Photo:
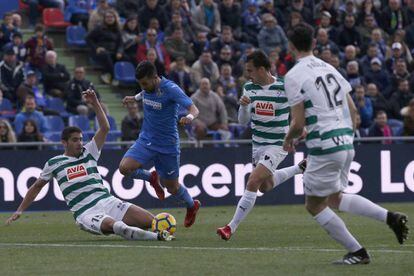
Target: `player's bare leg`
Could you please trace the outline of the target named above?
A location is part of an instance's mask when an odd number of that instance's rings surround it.
[[[124,157],[121,161],[119,167],[121,174],[135,178],[144,180],[149,182],[154,189],[159,199],[162,200],[165,198],[165,193],[160,183],[158,175],[156,171],[150,172],[142,168],[144,165],[140,163],[134,159],[130,157]]]
[[[154,217],[154,215],[147,210],[144,209],[136,205],[130,205],[122,220],[126,225],[138,227],[143,229],[147,229],[151,228],[151,224]]]
[[[200,201],[198,200],[193,200],[192,198],[185,187],[179,184],[178,179],[162,179],[162,184],[166,187],[168,192],[174,196],[177,200],[186,202],[185,203],[187,208],[186,218],[185,216],[184,225],[185,227],[189,227],[193,225],[195,221],[197,213],[201,205]]]
[[[398,241],[401,245],[408,238],[408,234],[409,230],[407,225],[408,219],[406,214],[395,212],[391,212],[384,208],[359,195],[353,194],[346,194],[341,192],[332,195],[328,197],[329,207],[337,209],[341,211],[363,216],[371,218],[388,224],[395,234]]]
[[[369,254],[366,251],[352,235],[348,230],[345,224],[340,217],[335,214],[328,205],[328,197],[306,196],[306,203],[305,203],[307,211],[312,215],[317,222],[328,234],[332,238],[345,247],[349,253],[340,260],[334,263],[339,264],[366,264],[370,262]]]

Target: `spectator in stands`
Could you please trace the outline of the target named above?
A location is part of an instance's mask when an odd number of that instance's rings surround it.
[[[147,51],[146,60],[154,64],[157,70],[158,75],[163,77],[167,76],[167,75],[169,71],[169,67],[167,72],[167,68],[165,68],[164,64],[158,60],[157,53],[155,49],[153,48],[149,48]]]
[[[287,69],[285,65],[281,60],[280,57],[279,50],[275,49],[269,53],[269,59],[271,66],[270,71],[273,76],[283,76],[287,73]]]
[[[357,23],[356,18],[357,14],[357,10],[355,5],[354,0],[346,0],[345,3],[339,5],[338,10],[338,19],[339,23],[343,23],[347,15],[351,15],[355,17],[355,20]]]
[[[118,19],[116,13],[112,10],[106,10],[104,17],[104,24],[98,26],[87,35],[86,40],[89,46],[92,50],[92,56],[103,68],[103,73],[101,76],[101,80],[106,84],[110,84],[112,80],[112,74],[115,60],[121,60],[123,56],[123,51],[122,34],[120,30]]]
[[[4,119],[0,119],[0,143],[14,143],[17,141],[15,133],[8,120]],[[4,147],[0,147],[0,149],[5,149]]]
[[[157,33],[157,38],[156,36],[157,41],[163,43],[165,39],[165,35],[163,29],[161,29],[159,21],[157,18],[151,18],[150,20],[148,29],[155,29]]]
[[[276,48],[280,49],[283,52],[287,50],[288,41],[286,35],[281,27],[277,23],[276,19],[270,14],[264,14],[262,17],[263,26],[260,31],[257,37],[258,43],[260,48],[268,55],[270,51]]]
[[[284,30],[286,34],[292,31],[295,26],[304,21],[300,13],[294,11],[289,14],[289,16],[287,25],[288,26],[284,28]]]
[[[327,30],[323,28],[319,28],[317,32],[316,41],[316,45],[315,49],[317,50],[317,55],[323,53],[321,52],[325,49],[329,49],[333,54],[339,54],[339,49],[335,42],[332,41],[329,37],[328,32]]]
[[[216,84],[219,77],[219,70],[218,66],[212,59],[212,55],[210,51],[204,51],[196,62],[192,65],[191,70],[191,78],[192,82],[195,87],[198,87],[202,78],[206,78],[210,80],[213,86]]]
[[[235,58],[234,60],[232,49],[228,46],[224,46],[220,51],[219,56],[216,62],[219,68],[224,64],[229,64],[233,67],[237,66],[236,65]]]
[[[223,131],[228,131],[228,119],[226,109],[223,102],[218,94],[211,90],[210,82],[208,78],[202,78],[200,82],[200,87],[191,97],[191,98],[196,106],[200,111],[199,115],[193,122],[197,139],[202,139],[206,137],[208,130]]]
[[[410,74],[407,68],[407,64],[405,60],[401,58],[399,59],[397,59],[395,63],[393,73],[391,76],[391,87],[395,89],[397,87],[400,80],[409,80],[410,78]]]
[[[376,85],[383,95],[387,95],[388,97],[387,93],[390,83],[390,79],[389,75],[386,70],[383,69],[381,60],[377,57],[371,59],[370,64],[370,68],[365,70],[364,73],[365,82],[368,83],[373,83]]]
[[[44,27],[42,24],[37,24],[35,28],[35,35],[26,42],[25,41],[25,46],[28,52],[28,61],[31,68],[36,71],[39,71],[41,67],[45,64],[45,55],[48,50],[53,50],[53,45],[51,41],[46,37]]]
[[[135,141],[139,135],[143,122],[143,116],[139,111],[138,104],[136,103],[131,103],[127,105],[128,113],[123,119],[121,125],[121,134],[122,132],[121,140],[124,141]]]
[[[192,23],[192,16],[190,8],[187,0],[172,0],[168,2],[170,3],[164,6],[166,10],[167,18],[172,19],[171,21],[174,23],[174,19],[173,18],[174,14],[176,14],[180,15],[180,22],[181,20],[182,24],[178,25],[182,27],[186,26],[190,28],[183,31],[185,32],[190,29],[192,33],[194,31],[191,29]],[[193,40],[189,40],[187,41],[191,41]]]
[[[320,28],[326,29],[330,40],[336,40],[337,38],[337,29],[335,26],[331,25],[331,14],[327,11],[323,11],[321,14],[320,24]]]
[[[74,25],[80,25],[80,24],[86,29],[88,29],[88,25],[90,13],[93,9],[92,5],[96,2],[95,1],[87,0],[83,0],[79,1],[70,1],[68,2],[66,8],[65,6],[64,17],[65,21],[71,22]]]
[[[238,122],[238,94],[236,85],[237,85],[235,78],[232,75],[232,67],[228,64],[223,64],[220,68],[220,78],[219,78],[216,90],[218,95],[220,96],[226,108],[228,116],[228,120],[231,122]]]
[[[356,124],[354,133],[354,137],[358,138],[365,137],[366,137],[368,133],[366,128],[361,127],[361,117],[359,113],[356,113]]]
[[[70,75],[66,68],[64,64],[57,63],[57,53],[53,51],[47,51],[45,59],[46,63],[42,69],[42,75],[45,93],[53,97],[66,98],[65,91],[67,87],[67,84],[70,79]]]
[[[408,27],[407,25],[406,32],[406,42],[407,44],[409,49],[414,49],[414,22],[412,22]],[[414,54],[414,51],[412,51],[412,54]]]
[[[146,0],[144,5],[142,7],[138,12],[139,25],[144,29],[146,29],[150,28],[150,22],[151,18],[155,18],[158,19],[160,26],[160,30],[164,30],[168,23],[167,23],[169,19],[166,13],[164,8],[160,5],[158,4],[158,0]]]
[[[13,25],[13,15],[11,12],[7,12],[3,14],[3,21],[0,27],[7,43],[11,41],[12,34],[16,32],[17,32],[17,28]]]
[[[402,109],[402,113],[404,117],[403,134],[405,136],[414,136],[414,99],[411,99],[409,103],[408,107],[406,107],[404,111]]]
[[[136,58],[136,54],[138,49],[138,46],[142,38],[140,32],[140,30],[138,24],[138,16],[133,14],[129,16],[125,22],[122,32],[122,38],[124,49],[124,60],[128,61],[132,63],[136,66],[137,64]]]
[[[151,28],[147,30],[144,42],[138,46],[136,59],[137,63],[142,62],[140,61],[146,60],[146,56],[148,51],[148,49],[153,48],[156,50],[158,59],[160,62],[164,63],[167,68],[169,68],[170,64],[170,57],[166,49],[164,44],[161,42],[157,41],[157,31]]]
[[[260,14],[262,15],[268,13],[275,17],[279,25],[283,28],[287,25],[286,22],[284,14],[282,12],[279,7],[275,7],[273,0],[264,0],[260,7]]]
[[[27,50],[25,46],[24,45],[22,38],[22,34],[18,32],[16,32],[12,34],[12,41],[8,43],[4,46],[4,49],[12,48],[15,53],[18,61],[25,63],[27,56]]]
[[[346,15],[345,17],[344,24],[339,28],[337,40],[336,39],[338,46],[343,50],[346,46],[351,45],[355,46],[357,50],[357,52],[359,52],[362,46],[362,41],[361,36],[355,26],[355,17],[352,15]]]
[[[407,4],[405,11],[407,21],[407,25],[414,23],[414,1],[410,0],[408,0],[406,4]]]
[[[304,0],[295,0],[291,1],[290,6],[285,9],[285,13],[286,19],[290,18],[292,14],[292,12],[296,12],[300,14],[303,20],[307,23],[313,25],[314,23],[313,16],[313,12],[309,8],[304,5]],[[283,26],[282,23],[281,25],[278,18],[279,25]],[[288,21],[290,20],[285,20]]]
[[[193,44],[193,50],[196,57],[198,57],[205,51],[210,49],[210,42],[207,37],[207,33],[205,32],[198,32],[196,38],[196,39]]]
[[[23,82],[24,78],[23,69],[23,63],[16,60],[16,55],[11,47],[4,52],[3,61],[0,62],[0,88],[3,92],[5,98],[9,99],[12,103],[16,101],[16,91],[19,85]]]
[[[357,61],[351,61],[347,63],[346,71],[347,75],[347,79],[353,88],[357,87],[355,86],[364,84],[364,80],[359,71],[359,65]]]
[[[100,98],[98,93],[95,88],[93,83],[85,78],[85,68],[81,66],[74,68],[74,76],[72,80],[68,83],[66,92],[65,93],[67,96],[67,103],[66,108],[69,113],[84,115],[88,116],[92,111],[88,105],[84,101],[82,96],[82,92],[88,89],[94,90],[98,97],[98,99]]]
[[[171,58],[175,60],[178,56],[184,56],[186,57],[188,62],[193,62],[195,58],[195,56],[190,44],[184,39],[184,35],[183,30],[181,27],[177,27],[173,32],[170,38],[168,38],[165,42],[165,47],[167,51],[167,52],[171,57]]]
[[[349,45],[345,48],[343,60],[341,63],[341,68],[342,66],[345,70],[347,66],[347,64],[351,61],[357,61],[356,56],[357,58],[357,54],[356,49],[353,45]]]
[[[212,0],[201,0],[199,5],[195,9],[192,16],[192,22],[195,29],[198,33],[200,31],[208,33],[210,37],[215,37],[220,33],[221,29],[221,21],[220,14],[218,9],[218,5]]]
[[[234,39],[233,36],[232,30],[230,26],[223,26],[222,29],[220,36],[212,39],[211,41],[210,48],[212,52],[214,58],[218,58],[220,52],[223,47],[228,46],[231,48],[233,54],[233,58],[237,60],[240,58],[241,54],[241,47],[240,42]]]
[[[371,137],[392,137],[393,135],[391,127],[388,125],[388,121],[387,114],[383,111],[378,111],[376,114],[374,124],[369,128],[368,132],[368,136]],[[390,140],[382,140],[383,145],[384,144],[390,144],[393,142]]]
[[[137,15],[137,13],[140,7],[141,1],[133,0],[117,0],[116,3],[116,9],[121,17],[125,18],[129,18],[130,16]]]
[[[375,115],[378,111],[382,110],[386,112],[388,116],[389,115],[391,114],[390,106],[388,101],[386,99],[382,93],[380,93],[375,83],[369,83],[367,86],[366,90],[366,94],[370,99],[372,103],[373,108],[373,112]]]
[[[362,85],[358,85],[354,88],[355,92],[353,96],[355,104],[361,117],[361,126],[366,128],[370,126],[372,122],[373,116],[373,108],[371,99],[367,96],[365,94],[365,87]]]
[[[397,42],[396,42],[392,44],[392,57],[387,60],[386,61],[386,69],[390,72],[392,73],[395,69],[395,64],[398,60],[403,59],[405,60],[403,53],[403,48],[401,43]]]
[[[29,6],[29,22],[31,26],[35,26],[36,22],[40,15],[39,10],[39,5],[46,8],[59,8],[62,12],[64,8],[64,0],[27,0],[25,1]]]
[[[363,55],[359,62],[360,65],[362,70],[361,70],[364,74],[369,71],[369,70],[371,66],[371,61],[375,58],[377,58],[381,60],[379,57],[379,53],[377,45],[374,43],[369,44],[369,45],[365,55]]]
[[[167,79],[169,79],[173,81],[181,87],[189,97],[194,92],[190,74],[190,68],[186,65],[186,61],[184,57],[180,56],[179,55],[176,59],[175,63],[171,65],[171,69]]]
[[[89,32],[93,30],[100,25],[104,24],[104,17],[106,12],[114,9],[109,5],[108,0],[97,0],[97,8],[91,12],[89,19],[88,26],[88,30]],[[117,13],[115,11],[116,16],[118,17]]]
[[[24,122],[29,119],[34,119],[39,127],[41,133],[43,133],[47,130],[46,123],[43,113],[36,111],[36,104],[34,96],[30,95],[27,95],[25,99],[24,108],[22,111],[17,114],[15,118],[14,123],[15,130],[18,135],[22,132]]]
[[[377,25],[381,20],[381,15],[380,11],[378,11],[374,4],[374,0],[364,0],[361,5],[357,16],[357,24],[359,25],[366,21],[367,16],[371,16],[373,20],[374,21],[375,21]]]
[[[321,0],[315,7],[315,14],[316,24],[319,25],[323,12],[326,11],[331,15],[331,24],[334,26],[338,26],[338,13],[335,7],[335,1],[333,0]]]
[[[394,92],[393,93],[390,99],[391,109],[392,118],[398,119],[402,119],[401,113],[401,109],[406,106],[408,105],[408,104],[414,96],[414,92],[410,90],[409,82],[405,79],[401,79],[398,83],[398,90]]]
[[[237,39],[241,38],[241,9],[240,4],[236,2],[233,0],[223,0],[219,5],[219,10],[220,14],[221,22],[223,26],[229,26],[232,28],[234,37],[239,38]]]
[[[329,62],[334,68],[338,70],[338,71],[343,77],[347,79],[347,74],[344,68],[340,67],[340,60],[338,55],[336,55],[332,54]]]
[[[259,32],[262,25],[261,18],[260,20],[260,15],[257,9],[257,5],[255,1],[253,0],[249,0],[247,10],[245,10],[242,14],[242,35],[243,39],[246,43],[250,43],[254,45],[258,45],[257,36]]]
[[[176,12],[172,14],[172,18],[171,23],[166,28],[165,32],[165,36],[168,37],[172,36],[175,29],[180,28],[183,30],[184,40],[187,42],[191,42],[195,40],[195,34],[190,24],[186,23],[183,22],[181,14],[178,12]],[[176,1],[181,1],[179,0],[173,0]]]
[[[21,15],[17,12],[15,12],[12,14],[13,24],[15,27],[17,32],[21,32],[21,30],[22,24],[23,24]]]
[[[385,6],[383,11],[381,20],[383,29],[389,34],[393,34],[396,30],[401,29],[403,29],[407,24],[407,22],[406,15],[402,9],[400,0],[389,0],[388,2],[388,6]]]
[[[389,48],[386,43],[386,39],[388,36],[383,30],[379,28],[376,28],[372,30],[371,35],[371,39],[369,43],[376,43],[379,50],[379,57],[383,59],[381,60],[385,60],[388,54]]]
[[[17,105],[19,109],[24,105],[25,98],[30,95],[35,97],[36,106],[38,110],[43,112],[46,115],[59,115],[59,113],[55,111],[47,109],[47,101],[46,97],[44,93],[38,86],[38,82],[37,77],[35,71],[29,70],[26,74],[26,78],[24,82],[19,86],[16,93],[17,97]]]
[[[365,48],[366,44],[367,46],[371,40],[371,34],[373,30],[377,28],[377,23],[376,25],[375,19],[373,14],[367,14],[364,19],[361,25],[357,27],[357,29],[361,36],[362,42],[362,44]]]
[[[23,130],[18,137],[18,142],[44,142],[45,140],[42,134],[39,132],[37,124],[33,119],[29,119],[24,122]],[[29,147],[24,147],[24,149],[37,149],[37,147],[35,146],[27,146]]]
[[[15,111],[12,107],[11,109],[7,103],[6,105],[6,101],[9,101],[3,98],[3,93],[1,89],[0,90],[0,118],[5,115],[14,115],[15,113]]]

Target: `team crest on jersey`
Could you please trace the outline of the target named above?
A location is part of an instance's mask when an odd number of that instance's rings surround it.
[[[274,116],[274,108],[272,103],[270,102],[257,102],[255,106],[255,111],[257,115],[272,116]]]
[[[66,171],[67,176],[68,180],[70,180],[87,175],[87,172],[83,164],[82,164],[67,168]]]

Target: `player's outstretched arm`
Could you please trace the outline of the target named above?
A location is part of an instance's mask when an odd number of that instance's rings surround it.
[[[189,114],[186,116],[181,118],[180,120],[180,124],[183,125],[190,124],[194,119],[198,117],[199,113],[199,111],[197,107],[193,104],[188,108],[188,110]]]
[[[33,185],[29,188],[27,193],[20,205],[13,215],[9,217],[6,221],[6,225],[9,225],[14,221],[20,218],[21,215],[31,204],[42,189],[48,182],[48,181],[38,178]]]
[[[294,139],[297,138],[302,135],[305,125],[305,112],[304,103],[302,100],[301,102],[291,107],[291,121],[290,125],[289,130],[285,138],[283,145],[284,150],[290,152],[294,151],[295,150],[294,143]]]
[[[349,93],[347,95],[347,100],[349,108],[349,110],[352,122],[353,128],[354,132],[356,128],[356,121],[357,109],[353,100]]]
[[[99,127],[97,131],[94,136],[94,139],[97,146],[99,150],[102,149],[106,139],[106,137],[110,129],[110,126],[108,120],[104,111],[98,99],[97,100],[96,92],[91,89],[85,90],[82,94],[84,98],[85,102],[89,102],[92,106],[96,114],[97,119],[98,121]]]

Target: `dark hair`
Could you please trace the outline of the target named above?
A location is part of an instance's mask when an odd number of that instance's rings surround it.
[[[298,51],[307,52],[312,50],[312,43],[314,35],[314,29],[308,24],[302,22],[295,26],[289,34],[289,40],[295,47]]]
[[[70,126],[65,128],[64,129],[61,134],[61,140],[68,141],[70,137],[73,133],[82,133],[82,130],[79,128],[74,126]]]
[[[44,33],[44,25],[40,23],[36,24],[35,28],[35,32],[40,32]]]
[[[378,110],[375,115],[376,118],[378,115],[382,115],[383,114],[387,115],[387,113],[383,110]]]
[[[32,119],[25,120],[23,130],[20,136],[29,135],[34,135],[32,136],[36,137],[37,142],[38,141],[42,141],[43,140],[43,136],[40,132],[38,128],[38,125],[36,121]],[[30,123],[34,128],[33,133],[27,133],[25,129],[26,125]]]
[[[270,62],[267,55],[261,50],[255,50],[255,51],[248,55],[246,59],[246,63],[252,61],[255,68],[263,67],[267,70],[270,70],[271,66]]]
[[[157,70],[155,66],[155,65],[148,61],[141,61],[136,68],[135,76],[137,80],[144,79],[142,78],[149,77],[153,77],[157,75]]]

